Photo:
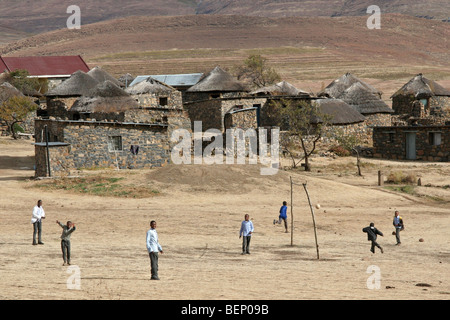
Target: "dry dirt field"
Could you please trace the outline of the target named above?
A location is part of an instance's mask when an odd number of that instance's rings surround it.
[[[238,300],[243,298],[252,300],[367,299],[448,300],[450,296],[449,240],[450,226],[450,165],[446,163],[401,162],[364,159],[363,178],[355,175],[354,158],[327,158],[318,156],[312,159],[313,172],[279,171],[275,176],[261,176],[258,165],[179,166],[169,165],[164,168],[140,171],[95,170],[79,172],[81,176],[99,176],[120,177],[123,184],[139,187],[145,186],[157,191],[146,197],[104,197],[36,187],[49,181],[32,179],[34,148],[29,140],[16,140],[0,137],[0,300],[50,299],[125,300],[155,299],[174,300]],[[298,183],[306,182],[313,204],[320,203],[322,208],[315,210],[320,259],[317,259],[311,214],[303,187],[297,186],[294,193],[294,243],[291,247],[291,233],[284,233],[282,227],[273,225],[282,201],[290,201],[290,175]],[[62,263],[59,237],[62,231],[54,221],[74,221],[78,229],[72,234],[72,264],[80,269],[80,290],[68,289],[67,282],[71,275]],[[422,179],[422,187],[415,187],[416,194],[404,194],[377,186],[377,170],[412,172]],[[160,281],[150,281],[149,259],[145,245],[145,236],[151,219],[157,220],[159,237],[165,253],[160,256]],[[42,199],[46,213],[43,229],[44,245],[32,246],[31,210],[38,199]],[[256,228],[251,243],[251,255],[242,256],[238,232],[245,213],[249,214]],[[386,252],[373,254],[369,251],[370,245],[362,229],[372,221],[385,235],[378,240]],[[402,246],[395,246],[392,223],[393,213],[397,208],[405,220],[406,229],[402,234]],[[375,274],[366,272],[370,266],[378,266],[381,277],[380,289],[368,289],[367,279]]]

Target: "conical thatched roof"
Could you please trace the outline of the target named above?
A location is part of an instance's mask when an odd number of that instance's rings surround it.
[[[108,113],[125,111],[134,108],[138,107],[137,102],[126,92],[110,81],[106,81],[100,84],[99,84],[86,95],[77,99],[69,111],[84,113]]]
[[[381,97],[382,92],[378,90],[372,86],[361,80],[352,74],[351,73],[347,73],[330,83],[324,90],[318,93],[318,97],[325,97],[339,99],[342,93],[356,83],[359,83],[365,90]]]
[[[281,82],[268,86],[257,89],[251,92],[250,94],[255,95],[263,95],[284,96],[296,96],[303,95],[308,96],[310,95],[306,92],[298,89],[291,84],[285,81],[281,81]]]
[[[122,89],[114,83],[108,80],[98,84],[97,86],[90,90],[88,94],[85,96],[94,97],[111,98],[124,97],[128,97],[130,96],[126,91]]]
[[[120,87],[123,85],[117,79],[107,72],[101,68],[97,66],[98,67],[95,67],[88,72],[86,73],[101,83],[108,80],[115,84],[116,86]]]
[[[356,82],[344,91],[340,97],[340,98],[351,106],[357,111],[362,114],[389,113],[395,112],[387,104],[376,95],[368,91],[362,83]]]
[[[330,83],[325,89],[318,94],[319,97],[333,98],[342,100],[351,106],[357,111],[362,114],[389,113],[395,112],[381,99],[382,92],[378,90],[349,73],[346,74]]]
[[[188,89],[187,92],[247,92],[249,91],[246,86],[224,70],[217,66],[207,74],[196,84]]]
[[[340,125],[358,123],[365,121],[365,117],[360,113],[353,108],[344,101],[339,99],[324,98],[326,99],[319,99],[315,100],[315,101],[319,108],[320,112],[331,116],[332,117],[330,121],[332,125]]]
[[[414,97],[419,99],[423,97],[438,96],[450,96],[450,90],[446,89],[434,81],[430,80],[426,78],[420,73],[413,78],[403,86],[395,93],[394,93],[391,98],[403,95],[413,95]]]
[[[149,94],[169,94],[176,90],[176,89],[162,82],[157,80],[150,77],[146,80],[138,83],[132,86],[127,88],[125,91],[130,94],[132,95]]]
[[[48,92],[47,92],[46,96],[51,97],[57,97],[55,96],[64,97],[74,97],[79,96],[88,95],[93,88],[99,84],[99,82],[91,76],[86,73],[82,71],[77,71],[72,74],[70,78],[64,81],[60,84]]]

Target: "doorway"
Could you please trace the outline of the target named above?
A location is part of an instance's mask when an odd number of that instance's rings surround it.
[[[407,132],[406,135],[406,159],[409,160],[416,160],[416,133],[414,132]]]

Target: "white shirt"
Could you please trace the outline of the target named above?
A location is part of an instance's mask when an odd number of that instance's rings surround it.
[[[159,252],[163,251],[161,246],[158,241],[158,235],[156,231],[156,229],[151,229],[147,231],[146,242],[147,249],[149,253],[152,252]]]
[[[249,233],[254,231],[253,223],[249,220],[250,221],[244,221],[246,220],[242,221],[240,232],[239,236],[251,236],[251,233]]]
[[[45,218],[45,213],[43,208],[42,206],[40,207],[36,205],[33,210],[31,221],[31,223],[34,223],[41,220],[44,216]]]

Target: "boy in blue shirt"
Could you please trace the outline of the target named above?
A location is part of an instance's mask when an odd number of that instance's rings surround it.
[[[288,233],[287,213],[287,202],[285,201],[283,201],[283,205],[280,209],[278,222],[276,219],[275,221],[274,219],[273,224],[281,224],[282,220],[284,220],[285,232]]]
[[[239,238],[243,237],[242,254],[250,254],[249,248],[250,244],[251,237],[254,230],[253,223],[249,219],[249,214],[245,214],[244,221],[242,221],[240,230],[239,234]]]

